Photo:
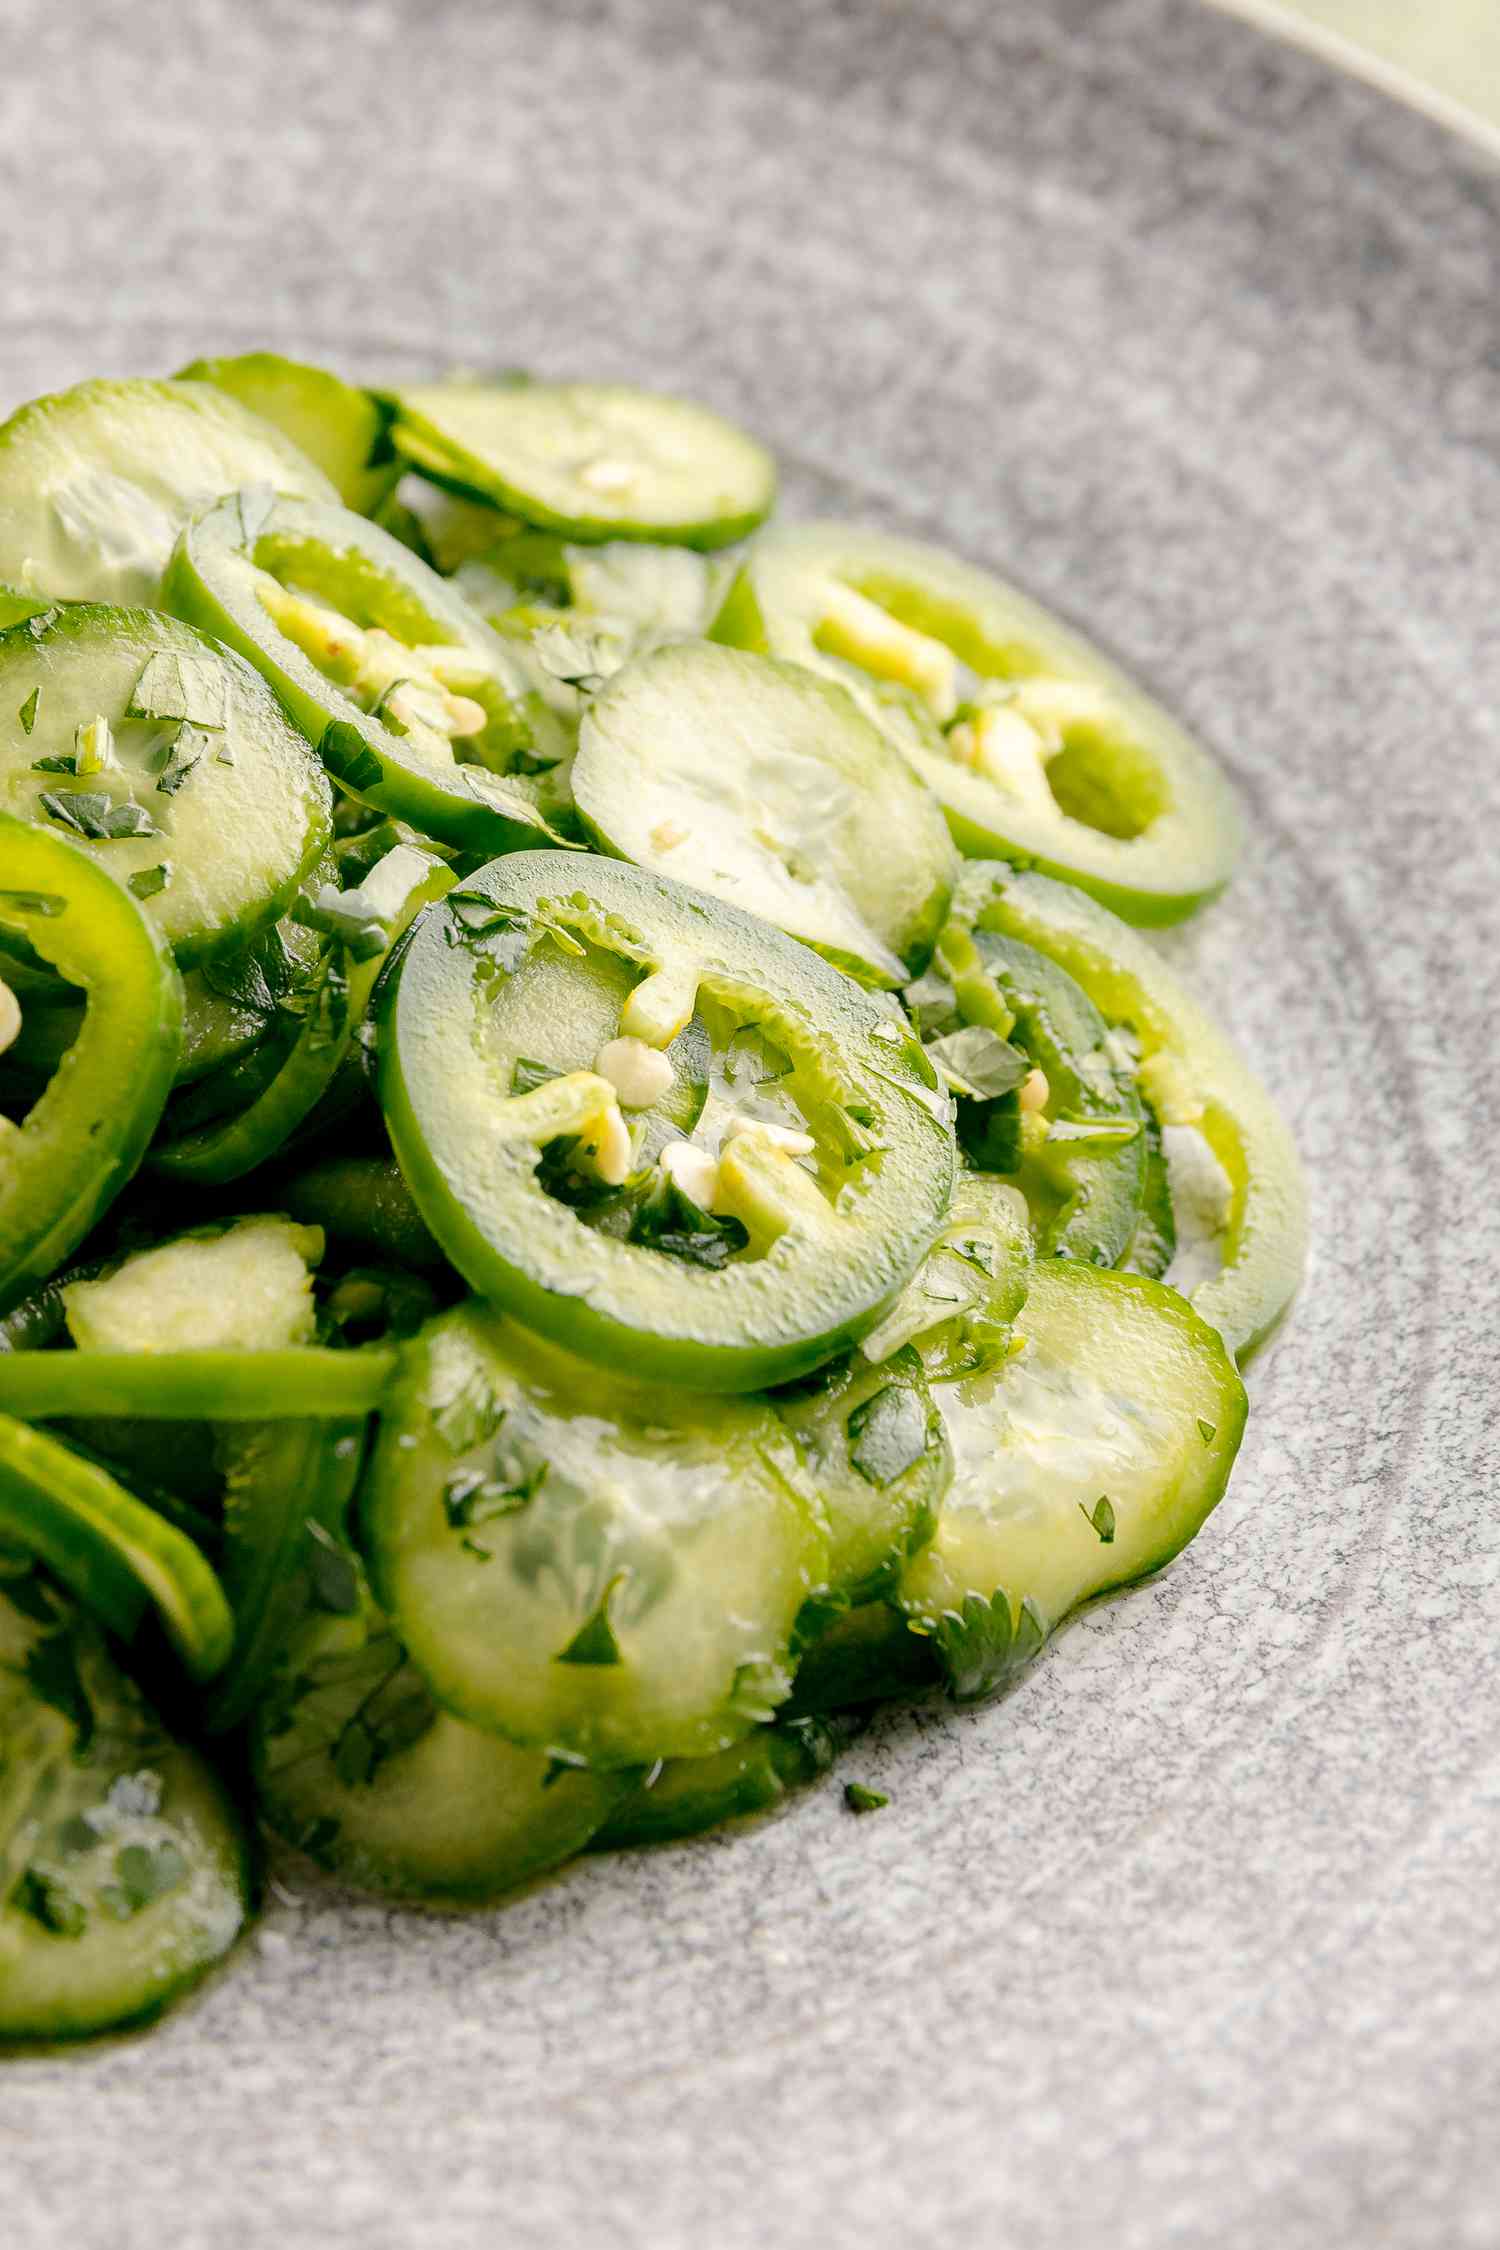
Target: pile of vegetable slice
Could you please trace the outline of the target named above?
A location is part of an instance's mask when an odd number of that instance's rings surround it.
[[[762,447],[704,407],[616,385],[454,380],[377,393],[263,352],[34,401],[0,430],[0,2039],[84,2034],[155,2013],[224,1955],[254,1904],[252,1821],[349,1882],[416,1900],[488,1899],[583,1850],[675,1838],[774,1804],[830,1765],[881,1697],[995,1695],[1083,1602],[1156,1571],[1190,1539],[1225,1488],[1245,1420],[1242,1360],[1287,1306],[1302,1260],[1303,1200],[1292,1144],[1264,1092],[1141,930],[1196,912],[1230,877],[1237,818],[1215,765],[1141,690],[1006,582],[928,546],[832,524],[769,527],[776,474]]]

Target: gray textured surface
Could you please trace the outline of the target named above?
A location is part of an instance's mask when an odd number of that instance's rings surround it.
[[[1500,1232],[1481,1154],[1500,1106],[1496,1005],[1500,662],[1500,174],[1432,126],[1188,0],[932,0],[930,5],[650,0],[138,6],[12,1],[0,105],[5,291],[0,391],[263,342],[387,370],[517,360],[684,384],[747,416],[795,465],[798,490],[1003,560],[1132,660],[1221,751],[1252,807],[1255,845],[1239,888],[1184,948],[1288,1104],[1314,1178],[1317,1255],[1302,1307],[1255,1377],[1253,1425],[1229,1499],[1168,1579],[1079,1623],[1002,1709],[892,1724],[849,1769],[892,1790],[892,1810],[855,1823],[828,1789],[753,1835],[586,1867],[498,1914],[447,1923],[303,1895],[199,2005],[144,2041],[0,2076],[0,2232],[9,2248],[635,2246],[1016,2244],[1481,2250],[1500,2242],[1500,1994],[1494,1413]]]

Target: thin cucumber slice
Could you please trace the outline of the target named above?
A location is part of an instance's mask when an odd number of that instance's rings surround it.
[[[245,664],[186,625],[157,612],[79,605],[51,610],[0,635],[0,791],[7,809],[73,841],[135,896],[185,966],[275,920],[329,842],[331,797],[326,776],[259,677]]]
[[[422,909],[454,885],[452,870],[431,855],[404,844],[383,858],[356,891],[320,893],[318,910],[349,938],[332,946],[295,1042],[272,1080],[251,1102],[228,1118],[156,1145],[149,1167],[164,1177],[211,1186],[240,1178],[277,1155],[331,1087],[363,1022],[377,977],[392,948]]]
[[[363,1415],[378,1407],[396,1369],[395,1353],[375,1347],[341,1350],[306,1347],[277,1350],[68,1351],[24,1350],[0,1353],[0,1411],[34,1421],[58,1417],[233,1421],[305,1417],[335,1420]]]
[[[764,519],[775,501],[776,471],[770,455],[749,435],[700,404],[623,385],[521,382],[508,384],[452,383],[407,386],[391,393],[395,447],[418,469],[525,521],[581,541],[640,538],[712,549],[739,540]]]
[[[668,1760],[659,1774],[626,1798],[591,1839],[590,1850],[633,1848],[689,1838],[732,1820],[772,1811],[830,1769],[838,1752],[833,1731],[818,1718],[774,1722],[754,1729],[743,1741],[706,1759]]]
[[[184,1665],[195,1678],[207,1679],[223,1667],[232,1641],[232,1621],[218,1578],[191,1540],[124,1489],[102,1469],[74,1455],[56,1439],[0,1413],[0,1541],[34,1553],[115,1631],[128,1638],[139,1618],[136,1588],[153,1602]]]
[[[636,1374],[706,1390],[750,1390],[796,1378],[835,1357],[883,1314],[938,1233],[952,1188],[953,1144],[945,1106],[905,1024],[809,950],[725,903],[613,861],[528,852],[491,863],[424,917],[380,993],[380,1095],[396,1154],[424,1218],[468,1283],[568,1349]],[[709,1163],[715,1212],[688,1212],[676,1238],[603,1223],[631,1215],[602,1193],[592,1214],[556,1172],[555,1151],[607,1129],[628,1140],[613,1086],[587,1048],[566,1053],[567,1029],[596,977],[616,980],[615,963],[636,976],[617,1029],[661,1046],[697,1011],[724,1057],[747,1042],[778,1055],[778,1093],[791,1110],[807,1164],[778,1144],[753,1109],[732,1136],[721,1118],[716,1153],[694,1150],[693,1168]],[[542,1059],[563,1064],[563,1075],[537,1085],[518,1080],[518,1066],[532,1059],[539,1021],[530,994],[538,977],[559,994],[558,1026]]]
[[[1227,1176],[1229,1203],[1218,1268],[1189,1292],[1195,1308],[1242,1361],[1275,1326],[1297,1289],[1305,1256],[1307,1233],[1306,1189],[1292,1135],[1264,1088],[1202,1006],[1150,945],[1093,901],[1043,876],[978,864],[966,871],[954,904],[955,923],[1016,937],[1057,960],[1089,995],[1107,1022],[1127,1029],[1140,1045],[1139,1077],[1164,1127],[1195,1127]]]
[[[435,1706],[421,1678],[389,1631],[367,1609],[356,1617],[311,1619],[290,1650],[281,1683],[257,1712],[253,1756],[262,1812],[271,1827],[288,1842],[356,1886],[383,1894],[462,1904],[495,1897],[575,1856],[636,1784],[636,1775],[557,1770],[548,1759],[467,1724]]]
[[[712,627],[715,639],[810,665],[850,687],[880,719],[942,803],[960,851],[980,857],[1017,857],[1088,891],[1133,923],[1158,924],[1179,920],[1214,897],[1229,879],[1239,849],[1240,823],[1232,793],[1215,764],[1166,712],[1091,646],[1017,589],[935,547],[832,524],[776,530],[757,543]]]
[[[571,780],[575,804],[607,850],[726,899],[810,944],[866,983],[896,987],[921,968],[937,936],[957,868],[939,804],[846,693],[802,668],[702,643],[658,650],[618,672],[585,711]]]
[[[316,501],[335,497],[328,480],[283,432],[219,388],[198,381],[96,380],[25,404],[0,429],[0,576],[28,592],[77,601],[152,605],[182,524],[224,493],[253,484]]]
[[[244,494],[225,499],[184,530],[167,575],[164,595],[172,608],[240,652],[259,669],[334,777],[350,795],[458,848],[495,852],[558,841],[541,809],[541,789],[513,768],[526,761],[549,714],[527,687],[505,645],[447,584],[393,537],[348,509]]]
[[[0,2039],[40,2041],[79,2037],[151,2018],[197,1982],[227,1952],[246,1921],[250,1905],[247,1854],[236,1816],[213,1772],[193,1751],[172,1741],[138,1692],[113,1664],[96,1632],[36,1576],[0,1578],[0,1676],[30,1681],[29,1711],[6,1711],[5,1758],[25,1757],[30,1790],[0,1788]]]
[[[874,1365],[861,1354],[788,1390],[773,1394],[772,1403],[795,1441],[828,1520],[831,1538],[827,1591],[837,1607],[870,1601],[890,1589],[905,1562],[932,1538],[953,1467],[941,1416],[929,1392],[919,1354],[908,1345]]]
[[[791,1687],[791,1640],[804,1603],[826,1580],[828,1537],[789,1440],[766,1404],[665,1392],[588,1371],[474,1300],[431,1324],[404,1352],[402,1378],[385,1412],[365,1492],[365,1527],[379,1599],[435,1697],[462,1718],[567,1761],[609,1769],[718,1752],[770,1716]]]
[[[956,1465],[937,1534],[904,1574],[898,1604],[912,1625],[930,1636],[952,1693],[961,1701],[981,1697],[1004,1685],[1078,1604],[1160,1569],[1192,1538],[1225,1489],[1245,1424],[1246,1394],[1220,1339],[1175,1292],[1140,1276],[1102,1271],[1067,1260],[1045,1259],[1033,1266],[1019,1326],[1025,1347],[995,1373],[958,1382],[938,1392]]]
[[[178,371],[174,380],[212,385],[279,429],[331,481],[345,507],[369,516],[387,499],[401,475],[401,463],[388,444],[389,411],[372,396],[329,371],[266,350],[225,357],[201,359]],[[248,480],[230,480],[236,488]]]
[[[69,1282],[61,1292],[67,1327],[78,1350],[93,1353],[221,1351],[228,1352],[279,1349],[312,1342],[315,1325],[311,1270],[324,1249],[322,1232],[278,1216],[257,1216],[164,1242],[130,1256],[104,1275]]]

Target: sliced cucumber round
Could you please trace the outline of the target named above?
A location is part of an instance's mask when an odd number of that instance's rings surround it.
[[[98,379],[24,405],[0,429],[0,578],[51,597],[121,604],[152,604],[183,523],[226,492],[257,485],[318,501],[334,499],[333,486],[284,432],[217,387],[197,382]]]
[[[832,1730],[818,1718],[806,1718],[758,1726],[744,1740],[708,1758],[668,1760],[660,1773],[625,1798],[590,1841],[590,1850],[631,1848],[690,1838],[731,1820],[768,1812],[831,1768],[838,1750]]]
[[[861,1353],[787,1391],[773,1394],[772,1403],[797,1444],[807,1474],[823,1507],[831,1533],[828,1592],[840,1607],[863,1603],[888,1590],[907,1560],[932,1538],[953,1467],[941,1416],[928,1389],[919,1355],[909,1345],[873,1365]]]
[[[50,611],[0,634],[0,805],[69,838],[133,893],[184,964],[232,943],[275,919],[329,840],[331,798],[326,776],[265,685],[248,666],[183,623],[157,612],[80,604]]]
[[[241,494],[222,501],[184,531],[167,574],[164,595],[172,609],[233,647],[259,669],[334,777],[351,796],[460,848],[496,851],[558,841],[541,810],[541,787],[512,769],[528,760],[536,725],[546,721],[502,642],[447,584],[398,541],[364,518],[334,506]]]
[[[207,384],[233,398],[278,429],[331,481],[344,505],[362,514],[372,514],[391,493],[402,471],[388,441],[389,411],[370,394],[327,370],[264,350],[231,356],[200,359],[179,371],[174,381]]]
[[[768,515],[776,497],[776,466],[764,448],[741,429],[697,403],[621,385],[517,381],[503,384],[453,382],[405,387],[388,394],[395,412],[392,439],[405,458],[429,476],[525,521],[580,541],[641,538],[712,549],[742,538]]]
[[[1014,587],[934,547],[832,524],[773,531],[756,544],[713,626],[714,639],[807,664],[843,682],[878,718],[940,800],[960,851],[980,857],[1019,857],[1090,892],[1131,922],[1173,923],[1209,901],[1228,881],[1239,849],[1240,823],[1232,792],[1216,765],[1168,714],[1094,648]]]
[[[735,903],[803,940],[867,983],[896,987],[922,967],[937,934],[957,872],[940,805],[843,689],[797,666],[702,643],[656,650],[618,672],[585,711],[571,783],[578,810],[607,850]]]
[[[290,1649],[281,1682],[256,1713],[253,1759],[262,1812],[279,1836],[346,1880],[376,1893],[458,1903],[494,1897],[562,1863],[582,1849],[637,1781],[635,1775],[558,1770],[546,1757],[463,1723],[438,1707],[394,1638],[368,1610],[359,1615],[311,1620]]]
[[[1144,1278],[1049,1258],[1034,1265],[1018,1327],[1024,1347],[997,1372],[944,1387],[938,1394],[954,1457],[954,1474],[935,1539],[905,1571],[898,1600],[904,1613],[934,1644],[953,1693],[966,1701],[1003,1686],[1079,1603],[1160,1569],[1192,1538],[1225,1489],[1245,1424],[1246,1393],[1220,1338],[1175,1292]]]
[[[612,1768],[715,1753],[770,1717],[791,1688],[790,1652],[800,1610],[826,1579],[828,1536],[789,1439],[765,1403],[665,1392],[589,1370],[473,1301],[436,1320],[404,1352],[402,1373],[385,1411],[366,1489],[365,1526],[379,1598],[432,1693],[459,1717],[570,1762]]]
[[[29,1714],[5,1710],[6,1773],[0,1783],[0,2039],[55,2040],[86,2035],[152,2017],[204,1975],[227,1951],[245,1923],[250,1904],[246,1851],[235,1815],[213,1772],[195,1752],[170,1740],[138,1692],[115,1666],[94,1629],[34,1575],[0,1578],[0,1676],[30,1680]]]

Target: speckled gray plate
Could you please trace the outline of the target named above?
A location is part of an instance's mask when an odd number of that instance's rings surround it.
[[[200,2003],[143,2041],[0,2074],[0,2235],[9,2250],[406,2250],[974,2245],[1469,2250],[1500,2243],[1496,1489],[1481,1461],[1497,1396],[1496,1017],[1500,859],[1500,173],[1431,123],[1193,0],[530,0],[263,0],[154,7],[11,0],[0,99],[4,226],[0,389],[9,397],[95,371],[168,369],[196,350],[269,344],[387,373],[463,361],[617,373],[700,391],[761,429],[787,461],[792,497],[935,533],[1005,564],[1135,664],[1224,757],[1251,811],[1254,841],[1239,886],[1182,948],[1288,1105],[1314,1182],[1316,1255],[1301,1309],[1255,1374],[1253,1423],[1228,1500],[1166,1579],[1079,1622],[1002,1708],[890,1724],[849,1763],[893,1805],[855,1822],[830,1787],[755,1833],[585,1866],[502,1912],[446,1922],[298,1894]]]

